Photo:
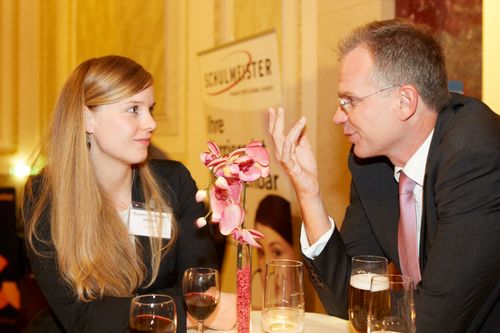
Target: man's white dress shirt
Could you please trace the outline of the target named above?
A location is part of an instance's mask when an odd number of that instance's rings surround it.
[[[417,224],[417,244],[420,244],[420,233],[423,208],[423,184],[425,173],[426,162],[434,130],[429,135],[423,143],[412,156],[408,161],[404,167],[395,167],[394,174],[396,181],[399,181],[399,173],[402,169],[407,176],[417,183],[413,192],[413,196],[415,201]],[[333,233],[335,229],[335,224],[332,218],[329,216],[330,225],[330,229],[317,240],[314,244],[310,245],[307,238],[303,223],[301,229],[300,241],[303,254],[310,259],[313,259],[321,253]]]

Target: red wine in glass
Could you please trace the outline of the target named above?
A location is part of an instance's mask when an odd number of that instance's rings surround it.
[[[215,310],[217,303],[217,299],[213,296],[207,294],[195,292],[191,292],[185,295],[185,301],[189,312],[194,319],[200,320],[204,320],[209,317],[211,313]]]
[[[177,314],[174,300],[171,296],[163,294],[146,294],[134,297],[131,302],[129,321],[129,330],[133,333],[145,332],[166,333],[175,333],[176,331]]]
[[[131,320],[130,332],[133,333],[151,332],[158,333],[176,333],[176,327],[175,323],[171,320],[167,318],[161,316],[153,315],[138,315]]]
[[[197,322],[197,333],[203,333],[203,323],[212,313],[215,309],[218,302],[220,289],[219,278],[219,274],[216,269],[199,267],[186,269],[183,275],[182,286],[186,305],[189,313]]]

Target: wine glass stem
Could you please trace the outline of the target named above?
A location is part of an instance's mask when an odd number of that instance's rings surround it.
[[[203,321],[198,321],[197,326],[197,332],[199,333],[203,333]]]

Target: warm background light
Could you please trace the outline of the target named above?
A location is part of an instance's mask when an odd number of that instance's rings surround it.
[[[23,162],[18,162],[10,168],[10,172],[9,173],[13,176],[19,178],[23,178],[28,176],[29,175],[30,175],[31,170],[30,166],[26,164]]]

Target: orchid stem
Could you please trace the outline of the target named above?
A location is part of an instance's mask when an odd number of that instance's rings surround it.
[[[243,182],[243,201],[242,199],[243,205],[242,205],[245,216],[246,214],[246,204],[245,206],[246,200],[246,191],[247,187],[246,186],[246,182]],[[246,221],[243,221],[242,225],[241,223],[241,228],[244,229],[244,222]]]

